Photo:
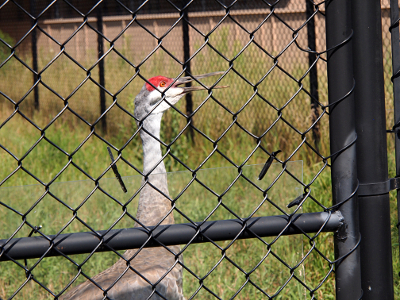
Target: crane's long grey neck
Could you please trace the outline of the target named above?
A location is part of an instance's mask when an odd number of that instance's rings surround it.
[[[163,161],[161,161],[162,155],[159,139],[160,139],[160,130],[162,114],[150,114],[143,122],[143,129],[139,130],[143,145],[143,175],[148,175],[148,182],[143,177],[142,184],[144,186],[140,193],[137,215],[137,219],[143,224],[147,226],[153,226],[162,220],[163,220],[162,224],[169,224],[174,223],[173,215],[170,211],[171,207],[171,201],[167,198],[169,196],[166,169]],[[139,224],[134,225],[139,227]]]
[[[158,140],[160,139],[160,132],[162,113],[157,114],[152,114],[147,117],[143,122],[143,128],[140,132],[143,148],[143,171],[144,175],[156,174],[162,173],[166,173],[165,165],[163,161],[159,162],[162,158],[162,154],[160,144]]]

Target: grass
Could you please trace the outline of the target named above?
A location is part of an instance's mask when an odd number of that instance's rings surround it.
[[[128,187],[129,194],[123,194],[110,171],[104,173],[110,162],[103,138],[123,151],[122,156],[140,170],[142,151],[138,135],[130,140],[136,129],[132,117],[114,105],[107,115],[108,131],[102,131],[99,124],[94,127],[97,136],[93,134],[91,128],[76,116],[74,111],[92,124],[98,119],[98,87],[89,80],[74,94],[70,93],[85,79],[86,73],[63,55],[42,74],[42,80],[61,96],[68,99],[68,108],[52,123],[53,119],[64,107],[65,103],[42,85],[39,86],[40,112],[33,109],[33,97],[31,92],[19,105],[19,112],[3,124],[15,111],[14,105],[0,95],[0,144],[15,155],[17,160],[0,148],[0,182],[7,177],[0,189],[1,239],[7,238],[21,226],[15,237],[29,236],[31,226],[42,225],[41,233],[57,234],[73,216],[73,210],[86,201],[78,211],[79,220],[75,219],[62,233],[88,231],[85,223],[98,230],[109,228],[122,213],[122,207],[98,189],[85,201],[86,196],[95,188],[94,180],[98,180],[101,188],[124,203],[140,185],[140,175],[131,167],[120,159],[118,167]],[[210,170],[198,172],[198,178],[218,194],[223,194],[238,173],[231,163],[255,165],[244,169],[253,180],[268,156],[257,144],[257,140],[240,128],[238,124],[254,135],[261,137],[261,146],[271,152],[281,148],[283,152],[277,158],[304,162],[288,164],[289,170],[305,184],[310,183],[323,166],[320,160],[305,144],[297,150],[302,138],[290,125],[304,132],[310,125],[309,98],[297,82],[275,69],[258,87],[258,93],[250,103],[244,106],[255,90],[232,70],[220,83],[231,88],[213,91],[213,97],[206,101],[207,92],[195,93],[193,97],[196,112],[192,118],[196,128],[212,139],[207,139],[196,131],[192,140],[185,132],[171,147],[172,153],[193,170],[200,166]],[[224,254],[247,272],[253,269],[271,249],[271,253],[249,278],[272,296],[289,279],[290,271],[310,249],[310,240],[304,236],[280,237],[276,242],[271,238],[236,241],[229,247],[229,241],[210,244],[190,245],[184,254],[185,265],[200,277],[204,277],[204,286],[223,299],[230,299],[246,281],[245,275],[225,258],[207,277],[208,273]],[[38,282],[57,294],[77,273],[76,265],[63,258],[55,257],[41,260],[27,260],[28,267],[33,267],[34,279],[25,284],[25,270],[13,262],[1,262],[0,267],[0,298],[8,298],[24,284],[14,299],[52,299],[51,295]],[[133,111],[133,97],[144,83],[138,76],[119,94],[120,88],[134,76],[135,70],[114,53],[106,58],[106,87],[122,107],[129,112]],[[232,214],[220,205],[217,197],[195,181],[177,202],[177,207],[194,221],[203,221],[215,207],[219,206],[209,220],[235,218]],[[335,299],[334,277],[333,272],[324,284],[319,285],[330,269],[329,263],[315,251],[311,251],[304,263],[294,270],[295,274],[314,290],[316,299]],[[20,100],[31,87],[32,74],[14,58],[0,70],[0,90],[16,101]],[[248,216],[263,199],[262,194],[245,180],[239,179],[223,198],[222,203],[241,216]],[[236,71],[244,75],[249,82],[256,83],[266,73],[268,59],[251,47],[233,62]],[[293,200],[302,190],[301,185],[285,173],[268,193],[270,200],[285,209],[288,199]],[[145,78],[165,71],[165,75],[173,77],[180,66],[160,50],[140,70]],[[195,74],[227,69],[230,64],[206,48],[193,59],[192,69]],[[162,139],[169,144],[183,130],[187,119],[171,108],[164,117]],[[325,169],[312,184],[312,195],[324,205],[330,206],[331,198],[330,169]],[[114,263],[118,257],[113,253],[97,253],[83,265],[83,271],[91,277]],[[292,278],[276,299],[310,299],[310,294]],[[169,174],[169,185],[171,196],[176,197],[192,176],[187,171]],[[397,221],[395,196],[391,193],[394,270],[398,270],[399,263]],[[332,234],[324,233],[315,238],[316,248],[329,259],[334,259]],[[322,154],[329,155],[328,119],[324,115],[320,125],[322,139],[319,145]],[[199,280],[185,270],[184,275],[184,292],[186,297],[193,295],[199,286]],[[239,299],[263,299],[259,290],[248,283],[238,295]],[[260,216],[283,214],[267,200],[255,214]],[[260,185],[264,188],[278,176],[282,165],[275,164]],[[168,171],[181,171],[187,169],[168,155],[166,162]],[[238,51],[239,44],[231,48],[222,41],[218,48],[233,57]],[[308,199],[303,206],[303,212],[321,211],[321,207]],[[125,215],[113,228],[133,227],[133,220]],[[296,65],[290,71],[295,78],[300,78],[306,70],[306,66]],[[39,63],[40,70],[52,59],[42,48]],[[211,295],[204,287],[194,299],[213,299]],[[128,204],[128,211],[135,216],[137,199]],[[88,254],[71,256],[78,263],[84,262]],[[396,297],[400,296],[398,276],[394,276]],[[184,217],[175,212],[176,223],[188,222]],[[270,129],[282,107],[283,117]],[[98,77],[98,67],[90,73],[95,81]],[[180,101],[176,108],[184,112],[184,102]],[[39,128],[32,125],[20,113],[30,118]],[[46,184],[50,182],[49,192],[38,181]],[[114,98],[107,96],[107,105],[111,105]],[[218,152],[214,152],[214,141],[218,141]],[[236,117],[238,122],[225,132]],[[390,154],[390,166],[394,165],[394,156]],[[393,152],[393,144],[390,140],[387,147]],[[321,74],[320,79],[323,87],[325,74]],[[29,65],[31,58],[21,56]],[[307,133],[307,139],[312,144],[311,133]],[[3,204],[13,207],[18,213],[12,211]],[[308,76],[302,82],[308,87]],[[83,282],[84,278],[80,276],[76,282]],[[206,84],[213,84],[211,78]],[[284,265],[277,257],[289,265]]]
[[[78,217],[95,229],[105,229],[112,225],[113,221],[120,216],[122,209],[102,193],[98,192],[94,194],[78,212]],[[74,214],[50,196],[46,196],[28,215],[27,222],[33,225],[44,224],[42,231],[46,234],[56,234]],[[192,221],[202,221],[218,205],[218,199],[195,182],[179,200],[177,205]],[[44,259],[34,271],[35,278],[53,290],[58,291],[71,279],[76,272],[75,266],[62,258]],[[225,205],[243,217],[248,216],[262,199],[262,195],[245,180],[240,178],[223,199]],[[206,286],[222,297],[227,297],[236,291],[243,284],[244,276],[225,259],[204,281]],[[221,250],[210,244],[189,246],[185,253],[185,265],[200,277],[204,276],[221,257]],[[266,245],[259,241],[249,240],[236,242],[226,250],[226,255],[248,272],[260,261],[267,251]],[[252,280],[272,293],[285,281],[290,274],[288,269],[270,255],[252,276]],[[51,192],[61,200],[76,208],[93,187],[93,182],[87,181],[59,183],[52,185]],[[2,188],[1,199],[13,199],[17,194],[20,201],[8,204],[18,211],[26,211],[33,201],[43,193],[43,188],[39,185]],[[271,244],[271,249],[284,261],[293,265],[300,260],[302,251],[301,236],[295,237],[283,237],[273,244],[271,239],[263,239]],[[221,194],[236,176],[236,168],[224,168],[223,172],[226,176],[221,180],[221,169],[216,169],[199,172],[198,179],[216,192]],[[294,199],[301,190],[298,184],[288,176],[283,176],[271,191],[269,198],[277,204],[283,206],[280,199]],[[107,253],[96,255],[85,264],[83,270],[92,276],[106,266],[115,262],[116,254]],[[170,173],[169,180],[171,196],[176,197],[191,178],[190,172]],[[12,263],[3,263],[2,277],[17,279],[9,287],[9,292],[15,290],[24,278],[23,270]],[[10,210],[2,208],[3,228],[8,228],[1,236],[7,238],[21,223],[21,218],[14,214]],[[127,201],[130,195],[123,194],[113,178],[100,181],[100,186],[113,196],[122,201]],[[185,294],[189,296],[194,293],[199,284],[196,278],[185,272]],[[140,176],[123,178],[131,195],[139,186]],[[219,207],[209,220],[235,218],[225,208]],[[280,213],[273,207],[267,203],[261,207],[256,216],[268,215]],[[302,177],[302,162],[289,163],[289,168],[294,175]],[[75,221],[63,232],[88,231],[80,222]],[[254,180],[262,165],[245,168],[245,175]],[[274,164],[268,177],[263,188],[279,173],[280,165]],[[115,228],[133,227],[133,221],[125,216]],[[304,292],[300,286],[293,283],[293,288],[285,289],[282,295],[299,292]],[[15,237],[27,236],[31,230],[25,224]],[[127,210],[134,214],[138,203],[134,200]],[[176,213],[176,223],[189,222],[184,217]],[[76,261],[81,262],[88,256],[84,255],[71,256]],[[37,298],[45,298],[47,293],[39,288]],[[218,242],[219,247],[224,248],[228,246],[228,242]],[[202,299],[209,299],[210,295],[203,295],[204,291],[198,296]],[[32,291],[28,287],[22,290],[31,295]],[[37,260],[28,260],[28,266],[33,265]],[[249,295],[256,295],[260,293],[254,290]],[[304,276],[303,269],[296,271]],[[24,298],[27,294],[21,293],[20,297]],[[272,278],[266,274],[276,274]],[[58,268],[51,268],[55,263]],[[232,276],[222,276],[225,274],[232,274]],[[262,280],[265,276],[269,281]],[[193,206],[199,207],[193,211]],[[79,282],[85,279],[81,276]],[[11,296],[7,293],[1,296]]]

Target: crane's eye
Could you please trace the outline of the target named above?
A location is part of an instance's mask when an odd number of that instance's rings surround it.
[[[159,85],[161,87],[165,87],[166,86],[166,82],[165,81],[161,81]]]

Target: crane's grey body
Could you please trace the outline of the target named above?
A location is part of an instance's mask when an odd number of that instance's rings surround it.
[[[171,246],[167,249],[161,246],[154,248],[145,248],[138,252],[138,249],[127,250],[124,255],[124,259],[120,259],[111,267],[72,289],[60,299],[64,300],[75,299],[84,300],[104,299],[121,300],[142,300],[147,299],[156,300],[160,299],[177,300],[183,300],[182,281],[182,256],[178,256],[180,250],[180,246]],[[169,196],[166,171],[162,158],[162,154],[159,141],[162,114],[172,105],[178,102],[185,93],[203,88],[199,87],[182,88],[177,85],[191,81],[189,77],[183,77],[168,87],[154,89],[149,84],[145,84],[135,99],[135,117],[138,121],[143,148],[143,173],[148,179],[142,179],[143,188],[140,193],[137,215],[137,219],[140,224],[136,223],[135,226],[153,226],[159,224],[174,224],[171,202]],[[217,72],[198,76],[198,78],[221,74]],[[160,92],[164,91],[165,99],[169,102],[164,101]],[[173,80],[167,78],[169,84]]]

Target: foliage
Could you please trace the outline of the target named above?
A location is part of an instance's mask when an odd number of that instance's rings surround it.
[[[6,44],[10,45],[8,46],[12,46],[14,45],[14,41],[11,37],[11,36],[4,32],[0,30],[0,65],[10,54],[10,49]]]

